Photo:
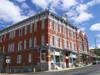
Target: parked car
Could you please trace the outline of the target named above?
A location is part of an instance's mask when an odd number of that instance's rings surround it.
[[[98,64],[100,64],[100,61],[93,61],[92,65],[93,63],[93,65]]]

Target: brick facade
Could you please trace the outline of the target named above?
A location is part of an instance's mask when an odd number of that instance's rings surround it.
[[[69,22],[68,22],[62,18],[55,15],[47,10],[45,11],[40,13],[25,20],[7,28],[1,31],[0,32],[0,51],[2,55],[3,53],[3,69],[6,73],[8,69],[10,72],[14,72],[33,71],[34,67],[37,71],[42,70],[47,70],[63,68],[75,66],[78,63],[82,62],[80,55],[85,54],[87,57],[88,55],[88,42],[87,37],[85,33],[81,31],[79,31],[79,29],[69,24]],[[10,61],[8,64],[6,61],[8,56],[10,60]],[[65,58],[69,57],[68,58],[68,59]],[[8,68],[9,66],[9,70]]]

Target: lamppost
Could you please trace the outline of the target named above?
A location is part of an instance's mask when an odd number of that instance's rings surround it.
[[[7,67],[7,71],[9,74],[9,65],[11,61],[10,56],[6,56],[6,61]]]

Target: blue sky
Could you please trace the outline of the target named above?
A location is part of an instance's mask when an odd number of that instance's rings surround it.
[[[85,31],[88,36],[89,43],[89,47],[92,48],[93,48],[95,47],[94,43],[95,45],[95,37],[97,41],[96,43],[98,48],[100,48],[100,0],[0,0],[0,30],[1,30],[13,24],[18,22],[35,14],[48,8],[50,10],[60,16],[68,15],[67,16],[68,20],[74,25],[78,27],[82,30]]]

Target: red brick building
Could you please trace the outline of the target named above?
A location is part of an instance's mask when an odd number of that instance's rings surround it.
[[[45,70],[57,69],[71,67],[75,66],[78,63],[88,63],[88,55],[89,57],[88,50],[88,42],[86,34],[78,29],[78,28],[72,25],[66,20],[65,19],[58,16],[57,16],[48,10],[45,11],[40,13],[39,13],[31,17],[13,25],[0,31],[0,54],[2,62],[0,62],[2,65],[0,66],[2,71],[7,72],[7,71],[12,72],[24,72],[36,70],[36,71]],[[85,59],[83,61],[82,58],[84,55]]]

